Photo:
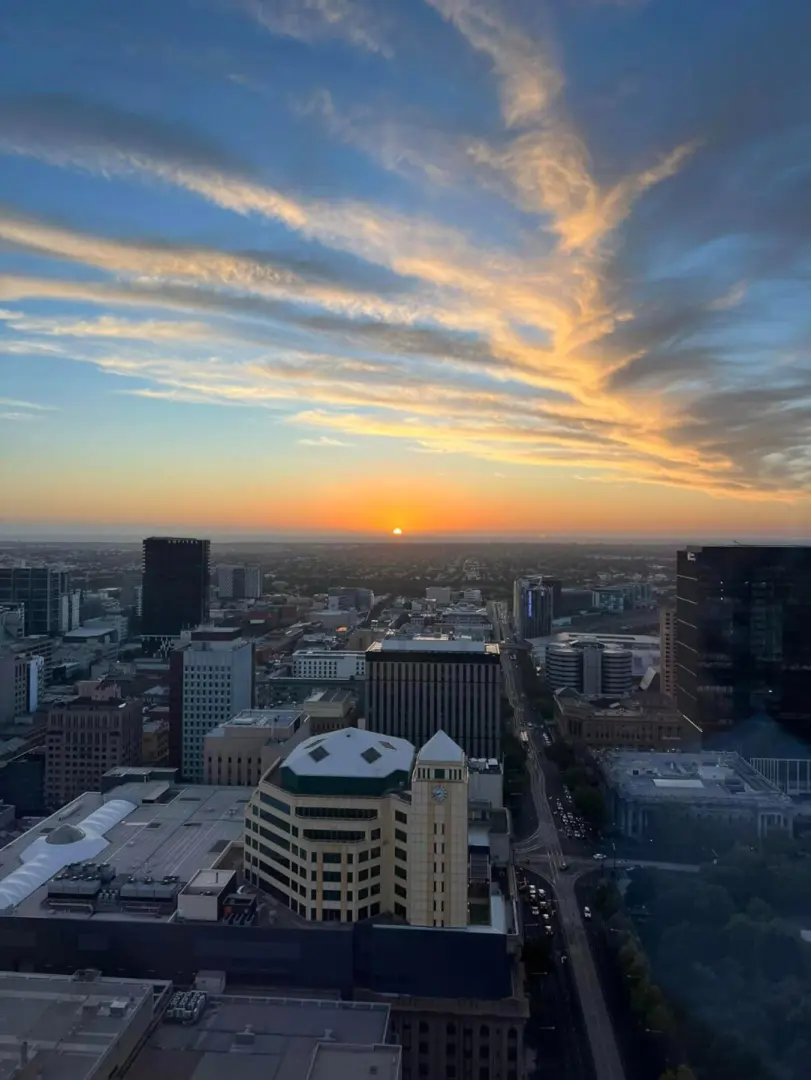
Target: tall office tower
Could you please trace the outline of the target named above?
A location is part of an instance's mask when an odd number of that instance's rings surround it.
[[[766,715],[809,737],[811,728],[811,547],[718,546],[679,551],[677,561],[676,641],[676,697],[678,708],[705,736],[728,728],[748,718]]]
[[[409,812],[408,861],[409,923],[419,926],[464,927],[468,925],[468,767],[464,751],[440,729],[418,753],[412,777],[411,804]]]
[[[258,565],[222,565],[217,568],[217,581],[218,595],[221,600],[232,599],[236,600],[249,599],[258,599],[262,594],[262,570]]]
[[[519,579],[514,582],[513,605],[513,617],[515,629],[519,637],[525,640],[551,635],[552,628],[554,589],[546,584],[541,576]]]
[[[46,805],[55,809],[61,807],[86,791],[100,791],[101,777],[107,770],[124,765],[136,765],[140,763],[142,720],[140,703],[135,701],[111,700],[98,701],[87,697],[73,696],[53,705],[48,711],[46,725],[44,797]]]
[[[0,604],[24,604],[25,636],[45,634],[56,635],[61,631],[63,615],[63,597],[69,594],[69,575],[67,571],[46,567],[24,567],[0,568]]]
[[[207,622],[209,615],[210,541],[186,538],[164,537],[150,537],[143,541],[142,635],[148,639],[169,639],[178,637],[183,630],[191,629]]]
[[[170,765],[179,765],[184,779],[193,783],[202,783],[204,779],[204,750],[206,734],[244,710],[252,708],[254,692],[254,668],[253,643],[240,637],[238,628],[200,627],[170,655]]]
[[[675,605],[668,603],[662,605],[660,609],[660,679],[662,692],[671,697],[675,697],[675,654],[676,632],[676,612]]]
[[[496,758],[500,757],[501,735],[500,699],[501,681],[499,645],[464,639],[416,637],[412,639],[387,638],[372,644],[366,654],[366,702],[367,729],[404,738],[417,745],[424,745],[439,729],[444,731],[472,758]]]

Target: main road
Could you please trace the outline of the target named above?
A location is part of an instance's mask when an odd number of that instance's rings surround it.
[[[546,797],[544,776],[534,739],[530,738],[527,744],[528,758],[527,763],[538,824],[533,835],[517,845],[517,858],[524,862],[537,862],[539,871],[547,875],[556,895],[561,928],[567,945],[572,973],[576,983],[598,1080],[626,1080],[613,1029],[594,965],[574,888],[576,875],[560,869],[564,861],[557,829]],[[513,710],[516,728],[526,731],[531,718],[529,707],[524,696],[512,649],[507,643],[502,648],[502,665],[505,688]]]

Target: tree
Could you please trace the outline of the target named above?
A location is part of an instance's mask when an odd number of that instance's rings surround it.
[[[606,806],[604,796],[598,787],[584,786],[576,789],[573,794],[573,799],[575,807],[584,820],[595,829],[600,829],[606,821]]]

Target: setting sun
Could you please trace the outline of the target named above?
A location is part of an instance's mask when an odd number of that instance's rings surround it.
[[[402,534],[402,530],[400,527],[396,527],[392,530],[392,534],[396,536],[401,536]]]

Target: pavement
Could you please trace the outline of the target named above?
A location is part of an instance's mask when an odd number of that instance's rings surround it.
[[[533,834],[515,846],[517,859],[546,877],[556,897],[560,926],[566,945],[592,1053],[597,1080],[626,1080],[612,1025],[592,957],[575,892],[575,878],[598,867],[598,861],[564,857],[557,829],[546,795],[544,774],[538,749],[533,739],[529,738],[526,744],[531,787],[538,815],[538,826]],[[513,709],[516,728],[520,731],[527,731],[532,719],[530,708],[523,694],[518,668],[508,646],[502,649],[502,667],[505,689]],[[562,863],[572,866],[576,873],[561,869]],[[500,623],[507,624],[506,614]]]

